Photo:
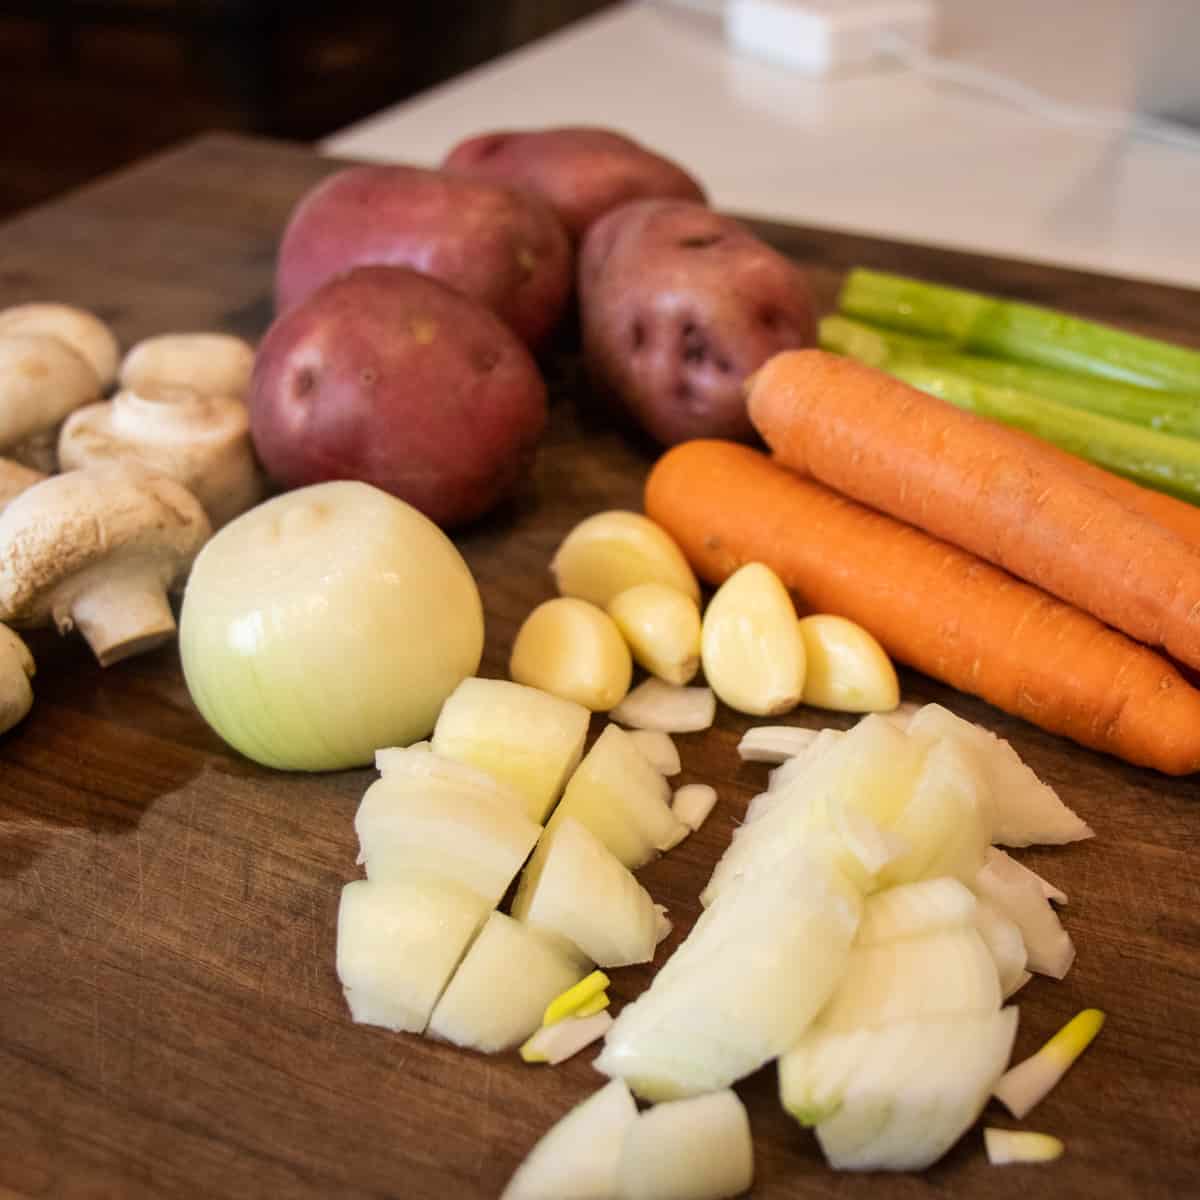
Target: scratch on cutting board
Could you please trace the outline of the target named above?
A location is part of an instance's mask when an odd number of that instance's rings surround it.
[[[197,797],[193,789],[188,809],[182,852],[182,869],[180,873],[179,901],[181,914],[186,910],[188,900],[191,865],[191,852],[195,821]]]
[[[64,959],[69,957],[70,952],[67,941],[54,916],[56,907],[51,903],[49,894],[36,866],[31,866],[29,870],[29,876],[40,891],[47,916],[47,922],[53,929],[59,944],[61,953]]]
[[[482,1094],[483,1110],[478,1119],[476,1130],[479,1146],[477,1157],[474,1165],[473,1174],[477,1180],[482,1177],[484,1166],[491,1156],[491,1122],[492,1108],[491,1104],[492,1082],[492,1073],[490,1065],[485,1062],[481,1065],[484,1073]]]
[[[93,1040],[95,1059],[95,1074],[102,1092],[106,1091],[103,1064],[103,1039],[101,1030],[100,1011],[100,991],[98,975],[99,969],[98,964],[93,966],[91,979],[92,987],[93,1029]]]

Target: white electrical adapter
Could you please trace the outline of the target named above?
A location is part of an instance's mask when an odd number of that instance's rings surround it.
[[[725,9],[725,36],[735,49],[788,68],[815,75],[865,68],[888,55],[892,46],[921,52],[929,49],[933,40],[936,12],[935,0],[729,0]]]

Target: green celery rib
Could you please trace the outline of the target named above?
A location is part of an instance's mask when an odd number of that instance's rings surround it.
[[[1200,352],[1044,308],[859,268],[849,274],[839,297],[839,310],[845,315],[908,333],[947,339],[959,350],[971,351],[1003,359],[1036,364],[1148,387],[1187,392],[1200,392]]]
[[[898,359],[886,365],[886,372],[917,388],[977,414],[1023,430],[1138,483],[1165,492],[1192,503],[1200,503],[1200,441],[1177,437],[1099,415],[1085,412],[1011,388],[994,387],[930,363]]]
[[[1200,437],[1200,396],[1145,388],[1101,378],[1083,377],[1047,367],[1008,362],[957,353],[948,342],[902,334],[843,317],[825,317],[818,326],[821,347],[886,370],[893,361],[905,360],[929,363],[989,386],[1013,389],[1080,409],[1178,436]]]

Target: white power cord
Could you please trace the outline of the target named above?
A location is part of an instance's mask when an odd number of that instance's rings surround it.
[[[924,49],[889,31],[880,31],[876,43],[880,53],[897,61],[907,68],[930,79],[985,95],[1013,105],[1050,122],[1107,133],[1135,134],[1179,148],[1200,152],[1200,137],[1175,122],[1148,115],[1114,109],[1081,106],[1064,103],[1014,79],[980,68],[931,55]]]
[[[935,0],[728,0],[724,5],[725,36],[733,48],[815,77],[847,69],[862,69],[881,59],[892,59],[915,73],[939,83],[962,88],[1020,108],[1048,122],[1106,133],[1138,135],[1180,148],[1200,152],[1200,137],[1176,122],[1134,112],[1066,104],[1010,77],[930,53],[936,17]]]

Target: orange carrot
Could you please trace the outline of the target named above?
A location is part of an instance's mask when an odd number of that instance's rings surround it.
[[[748,400],[752,420],[778,460],[844,494],[984,558],[1146,643],[1163,647],[1179,661],[1200,668],[1200,551],[1154,521],[1134,512],[1004,426],[969,413],[855,361],[812,349],[778,354],[755,373]]]
[[[1200,548],[1200,507],[1163,492],[1142,486],[1015,427],[1009,427],[1010,432],[1029,443],[1032,452],[1046,455],[1085,482],[1099,488],[1134,512],[1149,518],[1195,547]]]
[[[723,441],[691,441],[671,449],[653,468],[645,489],[645,511],[677,540],[699,575],[717,585],[741,565],[755,560],[773,568],[805,610],[841,614],[871,631],[894,658],[1036,724],[1085,745],[1173,775],[1200,770],[1200,697],[1161,656],[1065,603],[954,546],[858,504],[780,466],[756,450]]]

